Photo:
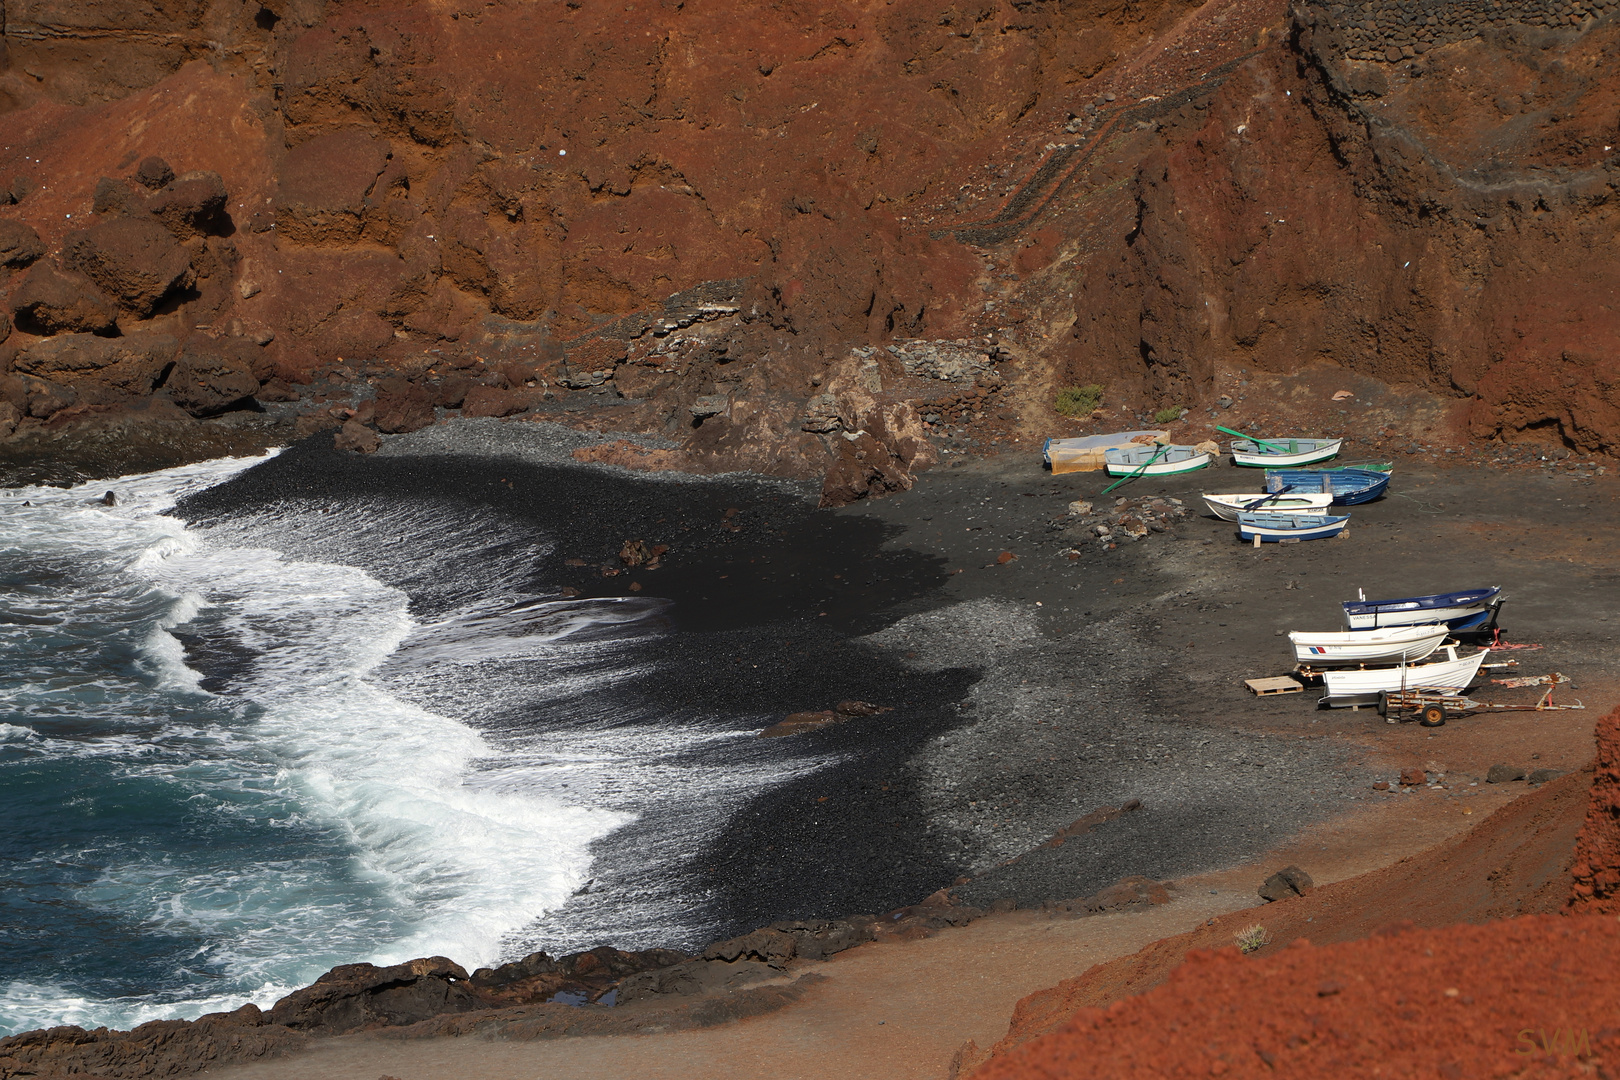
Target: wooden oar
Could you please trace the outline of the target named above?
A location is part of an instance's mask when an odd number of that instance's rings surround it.
[[[1282,453],[1288,452],[1279,444],[1268,442],[1225,427],[1217,425],[1216,430],[1236,437],[1246,439],[1252,442],[1258,447],[1265,447],[1275,452]]]
[[[1134,472],[1121,478],[1102,491],[1099,496],[1105,495],[1126,482],[1136,478],[1162,454],[1169,449],[1169,443],[1159,446],[1152,456]]]
[[[1260,499],[1245,505],[1243,509],[1251,511],[1265,502],[1280,498],[1282,495],[1293,489],[1293,485],[1285,485],[1278,491],[1267,495]]]

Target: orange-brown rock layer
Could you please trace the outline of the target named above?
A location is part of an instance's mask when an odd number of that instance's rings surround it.
[[[1584,823],[1578,836],[1572,870],[1573,881],[1568,907],[1572,912],[1596,914],[1620,914],[1620,707],[1601,718],[1596,729],[1597,754],[1594,766],[1594,775]]]

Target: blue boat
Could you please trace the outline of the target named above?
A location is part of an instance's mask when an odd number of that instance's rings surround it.
[[[1240,536],[1244,541],[1278,542],[1285,540],[1308,540],[1332,538],[1343,532],[1349,520],[1349,515],[1331,516],[1320,514],[1251,513],[1242,512],[1237,515]]]
[[[1354,505],[1369,502],[1383,496],[1390,480],[1390,474],[1370,470],[1348,469],[1314,471],[1310,470],[1281,469],[1266,471],[1266,489],[1271,492],[1287,492],[1297,494],[1332,492],[1334,505]]]
[[[1342,603],[1347,627],[1354,630],[1393,626],[1438,624],[1443,623],[1454,628],[1473,631],[1484,629],[1494,619],[1496,607],[1501,603],[1500,587],[1490,587],[1446,593],[1393,599],[1369,601],[1363,598]]]

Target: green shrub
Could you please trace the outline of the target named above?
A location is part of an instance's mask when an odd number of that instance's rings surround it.
[[[1162,424],[1171,423],[1179,420],[1185,411],[1184,407],[1176,406],[1160,410],[1153,415],[1154,422]]]
[[[1084,386],[1066,388],[1058,394],[1054,406],[1057,412],[1066,416],[1077,417],[1087,415],[1097,408],[1103,396],[1103,387],[1099,384],[1091,384]]]

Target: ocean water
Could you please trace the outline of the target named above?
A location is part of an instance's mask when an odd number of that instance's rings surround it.
[[[0,1034],[62,1023],[119,1026],[273,1001],[339,963],[447,955],[470,968],[543,946],[586,945],[605,927],[624,943],[652,944],[679,925],[671,889],[644,888],[570,934],[554,913],[593,887],[593,844],[651,814],[674,823],[640,848],[642,862],[687,860],[753,792],[827,764],[827,759],[759,746],[757,717],[694,717],[672,726],[652,702],[605,701],[599,691],[645,677],[670,629],[666,602],[655,597],[573,600],[532,592],[530,567],[556,554],[543,530],[445,501],[283,499],[197,526],[170,512],[177,502],[257,465],[257,458],[211,462],[69,489],[33,488],[0,492],[0,947]],[[703,925],[702,897],[684,898],[687,926]]]

